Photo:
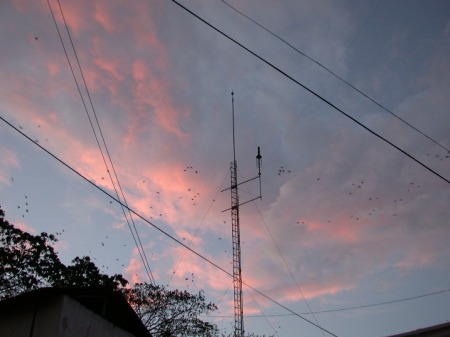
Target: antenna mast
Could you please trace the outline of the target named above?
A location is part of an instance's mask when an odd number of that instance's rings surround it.
[[[235,320],[234,337],[243,337],[244,333],[243,310],[242,283],[241,253],[240,236],[239,211],[239,206],[257,199],[261,199],[261,162],[260,147],[258,147],[258,153],[256,157],[258,170],[258,176],[240,183],[237,182],[237,165],[236,158],[235,135],[234,110],[234,92],[232,92],[232,112],[233,148],[233,162],[231,162],[231,186],[228,188],[221,191],[231,190],[231,208],[224,210],[223,212],[227,211],[231,209],[232,231],[233,261],[233,273],[234,295],[234,316]],[[259,178],[260,196],[239,204],[238,185],[251,181]]]

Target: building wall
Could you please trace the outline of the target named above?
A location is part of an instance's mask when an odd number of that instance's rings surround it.
[[[117,327],[112,323],[99,316],[68,296],[64,295],[48,299],[40,303],[31,303],[26,306],[13,308],[10,310],[0,313],[0,336],[17,337],[95,337],[99,336],[106,337],[135,337],[130,333]],[[33,326],[33,316],[35,317]]]
[[[133,337],[132,334],[122,329],[117,327],[112,323],[104,319],[100,316],[87,309],[78,302],[67,296],[64,296],[64,301],[61,312],[61,315],[58,327],[58,333],[57,337],[90,336],[94,337],[98,336],[113,337]]]
[[[60,319],[57,313],[60,309],[61,301],[56,298],[45,300],[45,303],[34,302],[20,307],[14,307],[0,313],[0,336],[21,337],[34,337],[46,335],[50,337],[57,336],[57,326],[56,322]]]
[[[442,324],[441,324],[416,330],[391,336],[389,337],[450,337],[450,323],[444,323]]]
[[[29,334],[32,318],[32,309],[26,310],[19,312],[14,311],[16,310],[11,310],[0,313],[0,336],[9,336],[13,337],[20,336],[29,336]]]

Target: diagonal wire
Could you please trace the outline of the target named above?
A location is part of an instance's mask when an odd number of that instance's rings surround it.
[[[376,137],[383,141],[403,154],[442,180],[450,184],[450,180],[446,178],[404,150],[359,121],[338,107],[334,104],[305,85],[300,82],[278,67],[247,47],[219,29],[180,3],[175,0],[171,0],[171,1],[190,14],[241,48],[270,67],[314,96],[329,106],[354,122]]]
[[[60,38],[68,62],[84,107],[98,146],[105,166],[106,168],[115,192],[118,198],[120,199],[116,186],[112,177],[102,149],[96,132],[84,100],[84,98],[79,87],[78,82],[75,75],[63,41],[58,27],[51,7],[49,1],[47,0],[52,16],[54,22]],[[136,246],[137,247],[148,276],[151,281],[155,284],[144,250],[134,223],[133,224],[136,234],[134,234],[128,219],[125,209],[121,207]],[[58,1],[59,7],[66,27],[78,65],[80,71],[82,76],[91,106],[95,116],[96,116],[92,101],[84,77],[78,58],[63,12],[59,0]],[[122,192],[122,195],[124,199],[123,191],[120,186],[120,183],[116,174],[116,179]],[[109,159],[115,174],[115,172],[113,164],[108,152]],[[102,135],[105,148],[107,149],[106,143]],[[101,129],[97,119],[98,127],[101,133]],[[133,220],[130,213],[129,215],[131,220]],[[137,236],[138,240],[135,240]]]
[[[272,241],[283,261],[285,266],[289,272],[290,275],[293,281],[301,295],[308,308],[309,312],[313,317],[313,318],[318,325],[319,325],[318,319],[317,319],[312,310],[305,296],[293,274],[293,273],[286,260],[278,244],[268,226],[261,212],[256,203],[257,202],[253,202],[253,203],[257,210]],[[321,331],[322,335],[323,335],[324,331]],[[242,175],[240,173],[241,177],[242,179]],[[247,192],[250,193],[250,191]]]
[[[279,335],[278,334],[273,325],[270,321],[269,318],[269,316],[265,314],[264,313],[261,307],[258,303],[254,297],[250,292],[247,293],[251,296],[252,300],[258,308],[262,314],[262,315],[267,323],[271,328],[275,335]]]
[[[385,305],[397,303],[407,301],[409,301],[435,295],[442,294],[448,292],[450,292],[450,289],[446,289],[442,290],[429,293],[404,298],[381,302],[362,305],[350,307],[333,309],[317,311],[314,312],[314,314],[320,314],[338,312],[343,311],[358,310],[356,309],[368,308]],[[286,316],[286,313],[281,315],[274,315],[277,316]],[[302,313],[306,315],[309,313]],[[287,314],[287,315],[291,315],[292,314]],[[254,317],[256,316],[251,316]]]
[[[47,2],[49,8],[63,48],[67,60],[85,110],[86,114],[88,118],[101,154],[103,161],[117,197],[120,201],[120,198],[116,186],[112,177],[97,135],[86,105],[86,104],[79,85],[64,43],[51,6],[49,0]],[[135,233],[133,231],[130,224],[124,207],[122,205],[121,207],[136,246],[138,249],[140,256],[150,280],[155,284],[155,282],[143,247],[135,225],[130,212],[129,215],[134,227]],[[103,142],[108,154],[109,159],[121,191],[125,204],[127,204],[121,187],[105,142],[100,126],[97,119],[93,105],[79,61],[76,52],[63,12],[59,0],[58,1],[59,7],[67,30],[78,65],[82,76],[92,109],[97,120],[97,124],[103,139]]]
[[[124,203],[117,197],[116,197],[96,184],[81,173],[37,142],[35,141],[22,131],[0,115],[0,120],[1,120],[32,143],[75,174],[79,177],[98,190],[121,205],[137,217],[167,237],[173,241],[184,247],[192,253],[230,277],[234,275],[224,268],[220,266],[209,258],[198,252],[181,241],[173,235],[164,230]],[[296,312],[280,302],[272,298],[249,284],[243,280],[242,283],[263,297],[301,319],[311,324],[333,336],[338,337],[337,335],[320,326]]]
[[[294,276],[294,275],[285,258],[283,253],[282,252],[280,247],[277,243],[264,218],[261,212],[256,203],[254,203],[255,206],[257,210],[260,215],[265,227],[269,234],[276,248],[282,259],[285,266],[289,272],[290,275],[293,281],[301,295],[308,308],[309,312],[313,317],[317,324],[319,324],[319,322],[311,308],[311,307],[305,296],[298,283]],[[322,333],[323,335],[323,331],[321,331]]]
[[[361,33],[363,29],[368,23],[383,0],[379,0],[379,1],[369,14],[352,38],[345,48],[347,50],[349,49]],[[301,117],[303,113],[307,111],[311,105],[313,100],[313,96],[310,96],[308,102],[292,123],[290,127],[286,132],[286,134],[297,124]],[[324,87],[326,83],[332,75],[330,72],[327,77],[323,80],[320,86],[320,90]],[[270,159],[277,150],[280,146],[281,142],[280,140],[273,149],[269,156]],[[334,68],[340,63],[346,52],[345,50],[334,64]],[[293,46],[292,46],[286,41],[279,37],[282,41],[295,50],[297,49]],[[308,56],[303,54],[300,50],[296,51],[308,58]],[[264,27],[261,27],[271,33],[273,33]],[[247,18],[251,21],[255,21],[250,18]],[[245,14],[238,13],[246,17]],[[313,63],[316,61],[312,59]],[[258,26],[259,24],[255,22]]]
[[[270,30],[261,24],[233,6],[225,0],[218,0],[225,4],[233,10],[252,22],[270,34],[278,39],[295,51],[311,61],[320,67],[328,72],[335,77],[340,80],[360,94],[367,99],[386,112],[390,114],[405,124],[443,149],[450,153],[450,149],[446,147],[414,126],[386,107],[371,97],[342,77],[337,74],[329,68],[325,66],[321,63],[300,50],[279,35]],[[371,17],[380,5],[383,0],[380,0],[374,8],[371,15]]]
[[[350,307],[315,311],[312,313],[317,314],[323,314],[344,311],[348,311],[360,309],[386,305],[407,301],[409,301],[426,297],[445,293],[450,291],[450,289],[445,289],[443,290],[437,291],[429,293],[404,298],[381,302],[362,305]],[[267,315],[248,315],[247,317],[251,318],[270,317],[279,317],[292,316],[292,314],[271,314]],[[231,317],[233,316],[227,315],[208,315],[204,317]],[[302,313],[302,315],[307,315],[312,314],[307,312]]]
[[[197,236],[200,226],[202,225],[206,218],[214,202],[215,201],[211,201],[211,202],[208,207],[208,208],[199,224],[196,229],[193,236],[192,236],[190,242],[189,240],[188,246],[191,246],[193,241]],[[169,285],[171,281],[176,272],[176,271],[184,258],[188,250],[184,250],[183,254],[182,254],[177,263],[168,281]],[[228,173],[224,178],[222,182],[213,199],[214,200],[215,200],[221,189],[225,181],[228,176]]]
[[[96,122],[99,131],[112,169],[120,191],[125,204],[127,204],[124,192],[121,185],[117,174],[107,145],[97,116],[83,72],[81,66],[69,29],[65,19],[60,0],[57,0],[60,10],[61,14],[63,18],[67,33],[69,37],[72,47],[78,66],[89,100]],[[139,246],[145,261],[144,266],[149,277],[153,284],[156,284],[142,243],[134,221],[131,213],[129,211],[128,213],[135,232],[137,239],[139,242],[138,250],[139,250]],[[95,130],[92,126],[93,133],[96,134]],[[100,151],[103,153],[101,147],[99,147]],[[114,185],[114,182],[110,175],[111,180]],[[106,165],[108,172],[109,174],[108,166]],[[129,226],[130,226],[127,218],[126,218]],[[141,255],[141,252],[138,253]]]

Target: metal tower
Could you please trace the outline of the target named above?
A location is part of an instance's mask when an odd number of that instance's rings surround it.
[[[239,212],[239,200],[237,184],[237,165],[235,159],[231,164],[231,203],[232,235],[233,257],[233,272],[234,294],[234,306],[235,328],[235,337],[239,337],[243,336],[244,331],[243,318],[242,280],[241,258],[240,237]]]
[[[231,186],[228,188],[221,191],[231,190],[231,208],[224,210],[223,212],[227,211],[231,209],[232,231],[233,261],[233,273],[234,295],[234,316],[235,320],[234,337],[243,337],[244,333],[243,310],[242,283],[241,254],[240,235],[239,212],[239,206],[257,199],[261,199],[261,161],[260,148],[258,147],[257,163],[258,171],[258,176],[240,183],[237,182],[237,165],[235,151],[234,111],[234,94],[232,91],[232,111],[233,133],[233,162],[231,162]],[[251,181],[259,178],[260,195],[241,204],[239,203],[238,186],[241,184]]]

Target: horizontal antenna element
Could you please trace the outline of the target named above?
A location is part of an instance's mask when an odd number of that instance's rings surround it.
[[[261,193],[261,160],[262,158],[259,145],[256,158],[258,170],[258,175],[255,177],[240,183],[237,182],[237,167],[236,156],[235,133],[234,95],[232,91],[232,125],[233,147],[233,160],[230,165],[231,171],[231,184],[229,188],[222,190],[222,192],[229,189],[231,190],[231,207],[223,211],[223,212],[231,210],[233,258],[233,274],[234,296],[234,316],[235,320],[234,331],[234,337],[244,337],[244,332],[243,307],[242,284],[241,250],[240,238],[239,207],[254,200],[262,198]],[[259,196],[250,200],[240,203],[239,199],[238,190],[239,185],[256,179],[259,180],[260,191]]]

